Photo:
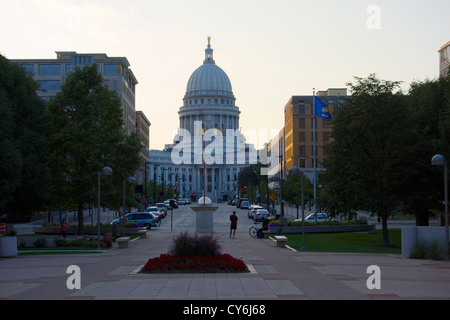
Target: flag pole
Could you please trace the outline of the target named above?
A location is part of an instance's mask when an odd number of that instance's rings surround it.
[[[313,155],[314,175],[314,179],[313,177],[314,183],[314,208],[315,222],[317,222],[317,218],[316,209],[317,205],[316,204],[317,191],[316,170],[316,119],[315,98],[315,88],[313,88]]]

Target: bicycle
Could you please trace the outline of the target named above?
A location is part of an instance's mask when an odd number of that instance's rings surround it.
[[[251,226],[249,229],[249,235],[254,238],[256,238],[258,229],[256,226]],[[259,223],[255,221],[254,223],[255,225],[259,224]]]

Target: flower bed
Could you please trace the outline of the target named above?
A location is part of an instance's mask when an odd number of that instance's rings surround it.
[[[235,258],[228,254],[221,254],[214,257],[194,256],[190,257],[176,256],[166,254],[162,254],[158,257],[150,259],[148,261],[140,271],[141,273],[162,272],[209,272],[213,273],[222,272],[249,272],[248,268],[242,260]]]

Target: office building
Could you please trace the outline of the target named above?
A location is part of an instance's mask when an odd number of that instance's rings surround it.
[[[119,95],[123,112],[123,120],[124,126],[128,134],[135,132],[140,135],[145,144],[142,156],[142,162],[148,161],[149,139],[149,132],[150,122],[141,111],[136,112],[135,101],[137,80],[130,68],[130,63],[126,57],[109,57],[104,53],[78,53],[74,51],[56,51],[56,59],[12,59],[11,62],[22,66],[33,78],[40,85],[37,93],[43,100],[47,101],[61,91],[61,87],[69,74],[74,71],[76,66],[81,67],[95,63],[104,80],[104,85],[107,85],[111,90],[116,90]],[[137,172],[137,180],[139,183],[143,179],[141,174]]]
[[[83,54],[71,51],[67,52],[56,52],[56,59],[13,59],[11,62],[21,65],[27,72],[33,75],[33,79],[39,83],[38,95],[47,101],[59,92],[62,85],[67,77],[74,69],[77,66],[83,67],[83,65],[96,63],[99,71],[102,75],[104,79],[104,84],[117,91],[120,97],[123,110],[123,120],[128,133],[135,132],[136,122],[135,97],[135,86],[139,83],[130,68],[130,64],[126,57],[108,57],[105,53],[97,54]]]
[[[450,62],[450,41],[449,41],[440,48],[438,52],[439,52],[439,73],[440,77],[443,77],[449,74]]]
[[[281,161],[284,174],[293,166],[299,167],[312,182],[314,173],[314,150],[315,148],[316,167],[318,171],[323,170],[323,162],[327,155],[324,146],[328,143],[332,141],[331,134],[330,120],[320,117],[314,116],[313,101],[314,95],[306,95],[304,96],[292,96],[288,101],[284,108],[285,122],[284,126],[279,135],[273,139],[270,144],[271,146],[269,151],[272,157],[271,163],[278,168]],[[334,111],[347,96],[347,89],[336,88],[323,91],[317,91],[316,96],[327,106],[331,116]],[[315,138],[316,146],[314,149],[314,121],[316,122],[316,134]],[[275,173],[272,169],[271,173]]]

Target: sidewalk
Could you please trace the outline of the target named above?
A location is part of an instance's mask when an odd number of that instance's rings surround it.
[[[252,272],[248,273],[229,273],[207,274],[198,273],[142,274],[136,273],[148,259],[167,252],[174,233],[149,230],[146,239],[136,239],[125,249],[114,248],[101,254],[24,256],[0,260],[0,300],[75,300],[143,299],[208,300],[257,300],[261,303],[265,300],[315,299],[353,300],[380,299],[450,299],[450,261],[410,260],[396,255],[362,254],[310,253],[296,252],[288,248],[278,248],[273,240],[252,239],[246,231],[238,232],[236,239],[229,239],[227,233],[221,232],[216,234],[223,248],[222,252],[244,260]],[[78,265],[81,271],[81,290],[69,290],[65,284],[70,275],[66,272],[69,265]],[[368,290],[366,283],[368,278],[367,268],[372,265],[380,266],[381,273],[381,289]]]

